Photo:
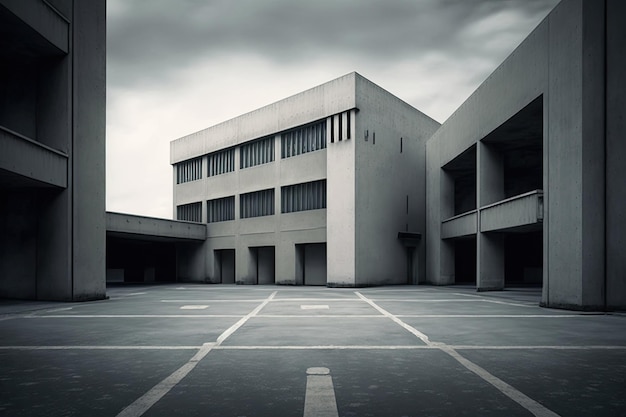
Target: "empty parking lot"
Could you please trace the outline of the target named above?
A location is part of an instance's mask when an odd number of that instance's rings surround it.
[[[0,303],[0,415],[15,416],[175,416],[460,416],[616,416],[626,414],[626,316],[619,314],[592,314],[539,308],[537,290],[478,293],[461,287],[387,287],[356,289],[333,289],[321,287],[162,285],[158,286],[124,286],[109,288],[110,300],[87,303]]]

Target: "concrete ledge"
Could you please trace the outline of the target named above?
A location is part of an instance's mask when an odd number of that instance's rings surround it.
[[[110,212],[106,212],[106,226],[107,234],[132,237],[142,237],[148,240],[164,238],[178,240],[203,241],[207,239],[207,229],[205,224],[164,219]]]
[[[60,13],[56,8],[46,1],[1,0],[0,4],[37,32],[49,42],[61,51],[65,53],[69,53],[69,30],[70,22],[68,18]]]
[[[515,228],[537,224],[543,222],[543,191],[537,190],[531,192],[512,197],[481,208],[480,213],[480,231],[484,232],[513,229]]]
[[[477,214],[476,209],[453,217],[445,220],[441,224],[441,235],[442,239],[445,239],[459,237],[474,235],[477,233]]]
[[[65,154],[10,130],[0,126],[0,168],[5,170],[42,183],[45,185],[67,188],[68,156]]]

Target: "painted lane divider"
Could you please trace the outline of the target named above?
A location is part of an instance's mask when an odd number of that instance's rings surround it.
[[[333,384],[329,369],[324,367],[313,367],[307,369],[307,380],[304,411],[303,417],[338,417],[338,412]]]
[[[214,347],[218,347],[229,337],[247,322],[251,318],[257,315],[276,295],[278,291],[274,291],[259,305],[249,313],[223,332],[217,339],[215,343],[204,343],[197,353],[186,363],[160,382],[147,392],[121,411],[116,417],[139,417],[144,414],[193,370],[196,366]]]

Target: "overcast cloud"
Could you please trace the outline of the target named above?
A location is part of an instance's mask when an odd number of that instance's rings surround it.
[[[107,73],[108,80],[107,109],[107,210],[172,218],[172,168],[169,164],[169,141],[247,112],[351,72],[356,71],[442,123],[531,31],[556,4],[557,0],[188,0],[108,0]]]

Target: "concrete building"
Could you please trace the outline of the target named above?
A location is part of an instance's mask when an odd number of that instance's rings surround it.
[[[479,290],[495,290],[516,284],[543,284],[543,305],[579,309],[613,309],[626,307],[626,216],[626,166],[625,117],[626,99],[624,46],[626,42],[626,3],[618,0],[595,1],[563,0],[545,19],[441,127],[427,143],[427,282],[434,284],[474,283]]]
[[[425,142],[440,124],[355,72],[340,78],[236,118],[171,142],[171,162],[174,167],[174,215],[176,219],[208,223],[208,238],[202,250],[189,253],[186,259],[181,259],[179,273],[182,279],[214,283],[324,285],[343,287],[424,282],[425,248],[421,237],[425,231]]]
[[[105,298],[105,6],[105,0],[83,1],[61,0],[0,0],[0,297],[68,301]]]

